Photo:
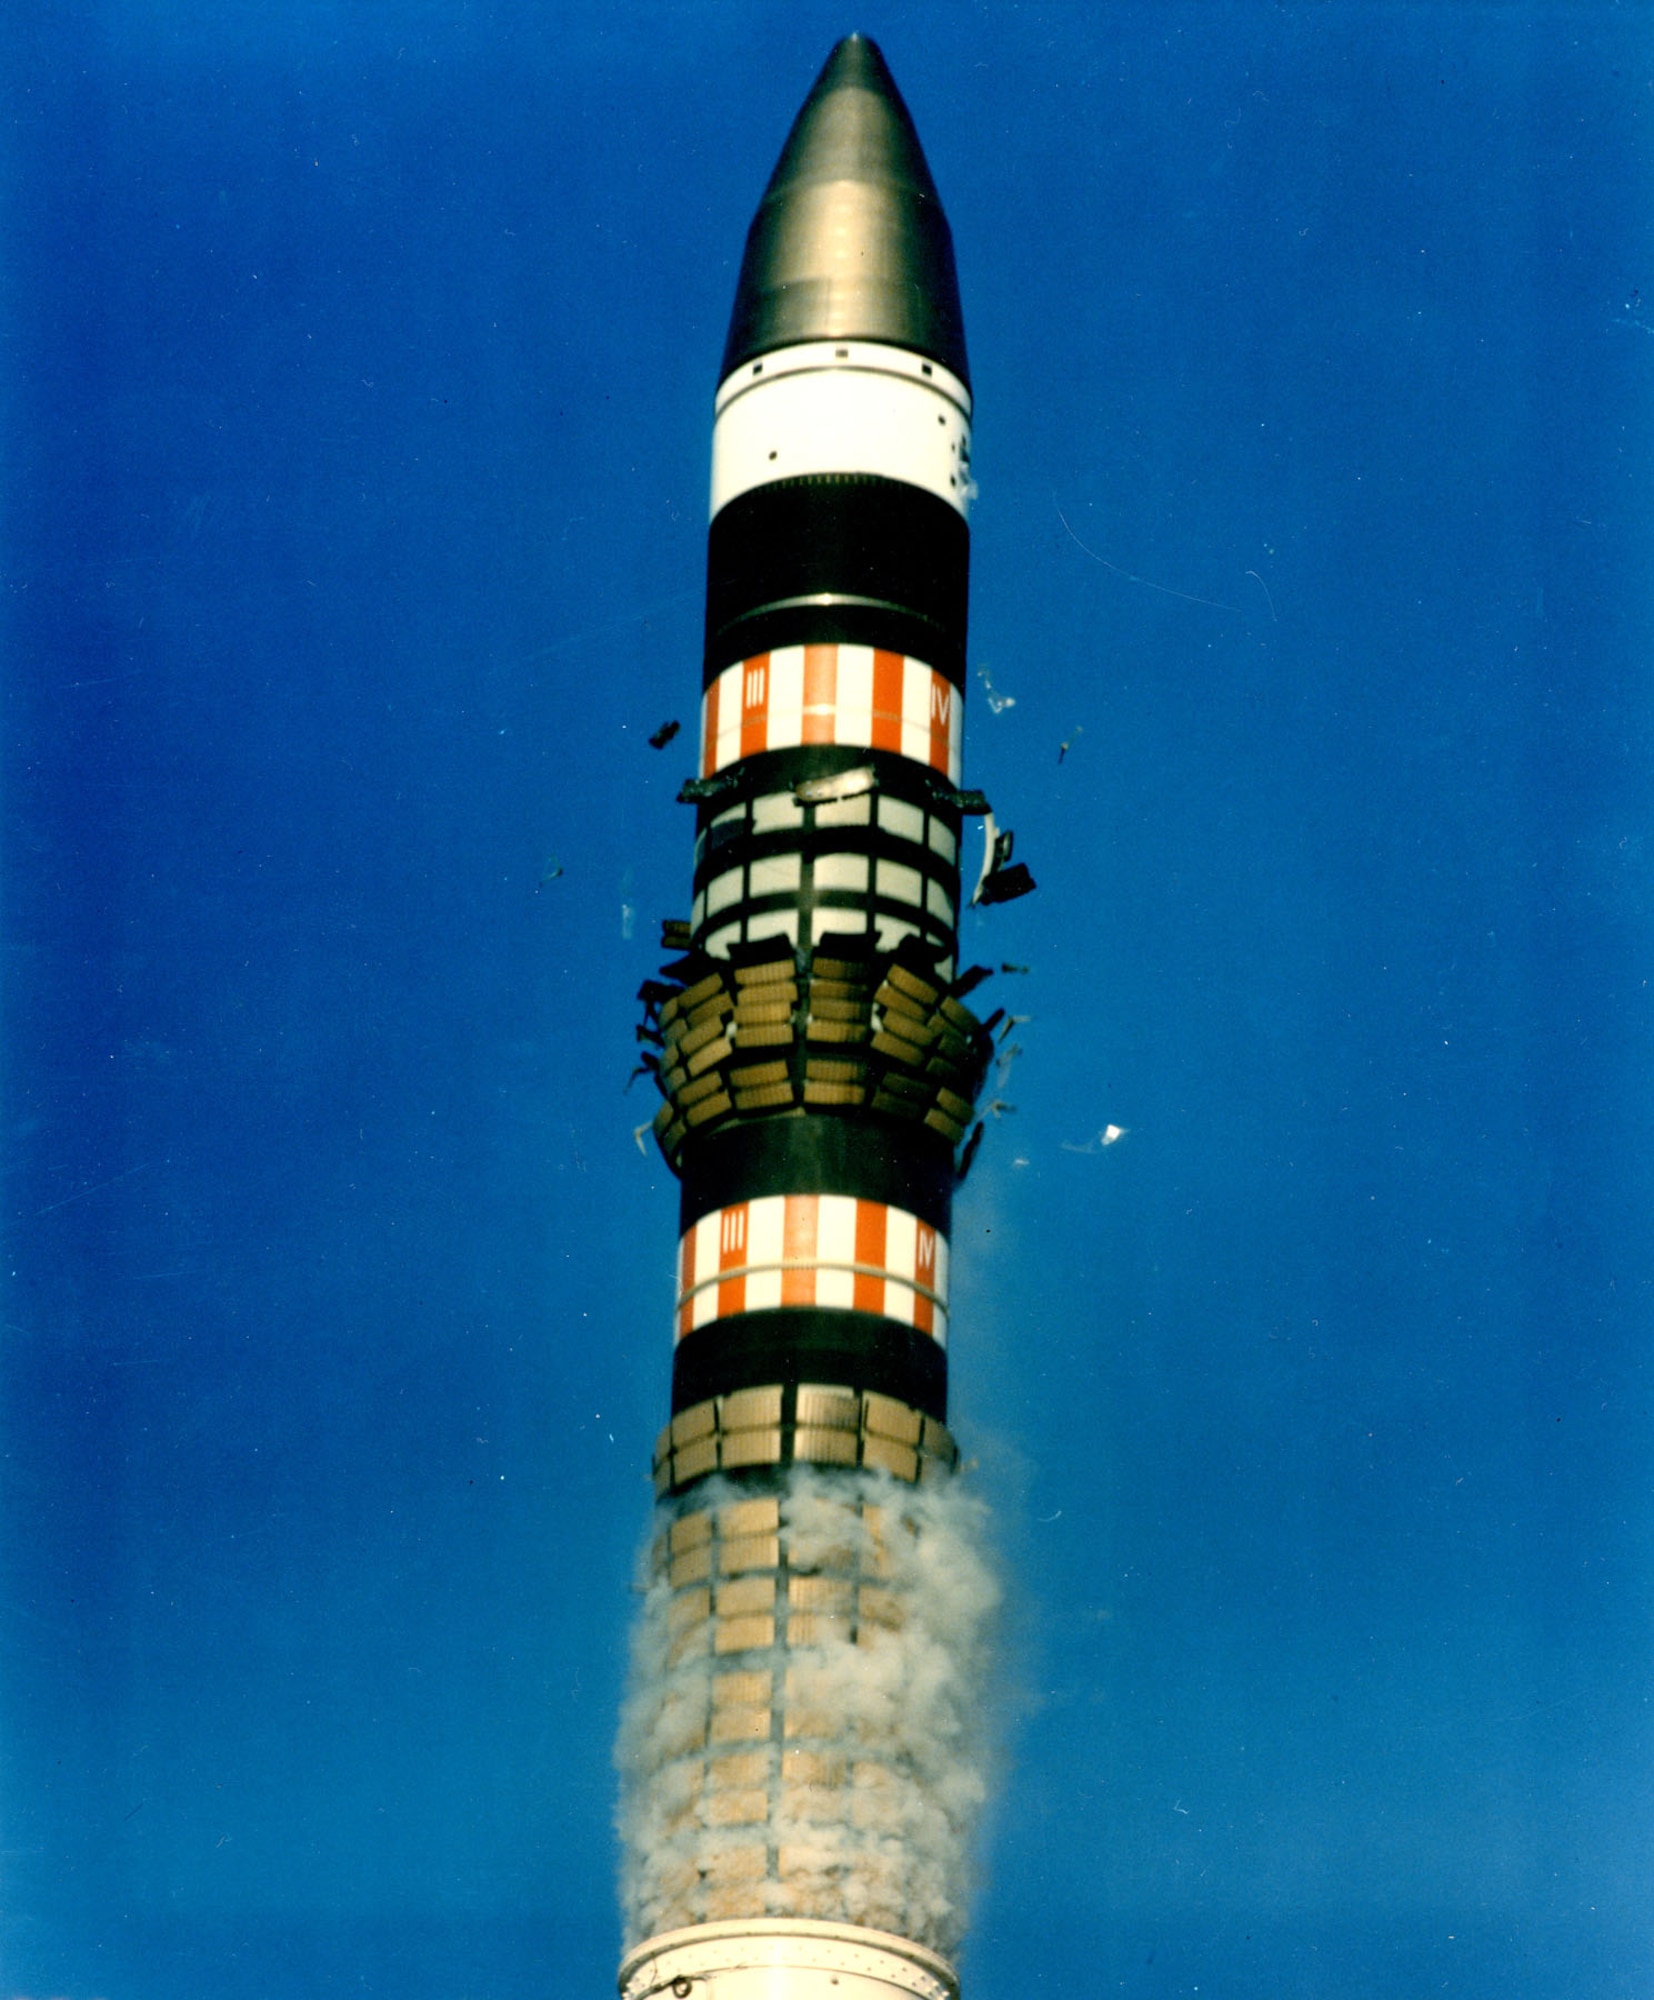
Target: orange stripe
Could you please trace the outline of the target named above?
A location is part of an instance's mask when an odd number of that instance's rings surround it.
[[[805,645],[804,652],[801,740],[803,744],[831,743],[835,740],[838,652],[836,644]]]
[[[810,1306],[816,1303],[816,1274],[814,1266],[818,1239],[818,1197],[814,1195],[790,1195],[785,1198],[783,1228],[783,1257],[789,1264],[799,1259],[805,1268],[783,1269],[781,1281],[781,1305],[786,1306]]]
[[[930,733],[929,763],[931,767],[945,774],[949,771],[949,721],[955,692],[946,680],[931,669],[930,674],[929,709]]]
[[[887,1211],[884,1204],[859,1200],[856,1205],[855,1246],[854,1256],[856,1264],[882,1273],[886,1268]],[[876,1314],[883,1314],[885,1302],[884,1280],[882,1276],[870,1276],[858,1269],[853,1278],[853,1309]]]
[[[748,1256],[748,1203],[742,1202],[722,1210],[719,1226],[719,1272],[735,1270],[741,1275],[722,1280],[718,1287],[718,1318],[745,1311],[746,1267]]]
[[[745,1267],[747,1256],[748,1203],[742,1202],[724,1208],[719,1217],[719,1271]]]
[[[720,693],[723,677],[719,674],[706,690],[703,705],[703,733],[700,776],[710,776],[715,768]]]
[[[902,748],[903,655],[876,650],[873,655],[871,748],[900,753]]]
[[[769,653],[762,653],[745,662],[741,670],[741,736],[740,755],[744,758],[762,752],[767,746],[770,669]]]

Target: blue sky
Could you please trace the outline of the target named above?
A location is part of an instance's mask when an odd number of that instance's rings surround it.
[[[1040,893],[972,920],[1023,1049],[956,1217],[953,1412],[1010,1574],[1004,1772],[966,1971],[968,1993],[1634,1995],[1650,1955],[1648,1076],[1650,57],[1640,8],[1233,5],[777,7],[169,5],[11,8],[5,21],[6,1141],[2,1996],[601,1993],[617,1952],[609,1757],[653,1435],[666,1409],[674,1185],[633,1143],[632,996],[689,884],[685,757],[645,738],[697,699],[710,402],[744,231],[795,109],[840,33],[878,37],[915,116],[956,240],[978,410],[967,773],[1015,830]]]

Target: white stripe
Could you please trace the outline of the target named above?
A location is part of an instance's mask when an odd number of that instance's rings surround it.
[[[865,894],[868,887],[869,861],[867,856],[846,853],[817,855],[813,869],[813,883],[817,891],[831,890]]]
[[[706,910],[709,915],[740,901],[743,893],[742,871],[738,868],[723,873],[713,878],[706,890]]]
[[[750,1265],[779,1264],[783,1252],[785,1196],[769,1196],[752,1199],[748,1205],[749,1215],[747,1261]]]
[[[903,664],[902,691],[902,712],[905,721],[915,724],[925,733],[927,758],[930,721],[933,672],[928,666],[910,657],[905,657]]]
[[[839,645],[835,707],[835,742],[863,747],[872,741],[873,649],[859,645]]]
[[[772,651],[766,746],[771,750],[799,745],[802,739],[803,667],[803,646],[790,646]]]
[[[849,1270],[837,1267],[823,1267],[816,1270],[816,1303],[818,1307],[845,1310],[852,1309],[854,1301],[854,1278]]]
[[[963,381],[939,362],[908,350],[873,342],[840,340],[803,343],[774,351],[730,374],[719,386],[715,398],[715,415],[722,414],[733,402],[778,376],[811,372],[827,365],[878,369],[929,385],[950,400],[968,418],[972,412],[972,398]]]
[[[865,342],[803,343],[747,365],[721,385],[715,404],[711,509],[713,515],[737,495],[772,481],[823,472],[861,472],[895,479],[934,493],[965,515],[970,499],[970,395],[949,371],[908,351]]]
[[[753,860],[748,867],[748,892],[752,897],[797,890],[801,885],[801,856],[797,853],[784,853]]]
[[[853,1196],[824,1195],[819,1198],[816,1258],[819,1263],[848,1267],[854,1263],[857,1203]]]
[[[746,1277],[745,1308],[748,1312],[777,1308],[781,1305],[782,1273],[778,1268],[750,1272]]]
[[[865,909],[838,906],[817,907],[813,914],[811,943],[819,943],[826,936],[833,933],[844,934],[865,933],[868,927],[868,918]]]
[[[885,1269],[891,1273],[906,1278],[916,1277],[917,1224],[915,1216],[890,1206],[886,1211],[886,1246]],[[906,1317],[911,1324],[911,1309]]]
[[[906,864],[880,857],[876,864],[875,891],[877,895],[917,906],[923,902],[923,878],[920,871]]]

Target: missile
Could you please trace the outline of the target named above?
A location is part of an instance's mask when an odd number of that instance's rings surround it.
[[[696,823],[691,913],[662,931],[673,961],[643,987],[645,1059],[663,1095],[653,1131],[681,1186],[670,1415],[653,1452],[657,1526],[620,1750],[627,1948],[619,1976],[624,2000],[667,1992],[717,2000],[913,1995],[952,2000],[974,1789],[966,1770],[977,1628],[994,1592],[954,1496],[957,1450],[946,1419],[951,1203],[993,1051],[992,1026],[965,1003],[985,972],[959,967],[961,825],[988,805],[961,787],[971,482],[971,388],[951,235],[912,121],[877,45],[857,35],[837,45],[795,120],[749,232],[714,401],[704,660],[696,773],[683,789]],[[908,1700],[921,1652],[940,1679],[928,1716]],[[988,818],[987,902],[1000,836]]]

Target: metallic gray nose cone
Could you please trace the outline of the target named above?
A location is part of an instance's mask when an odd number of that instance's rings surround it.
[[[909,113],[876,43],[854,34],[837,45],[798,115],[749,232],[720,380],[757,356],[800,342],[852,338],[900,346],[939,361],[968,384],[969,378],[951,234]]]

